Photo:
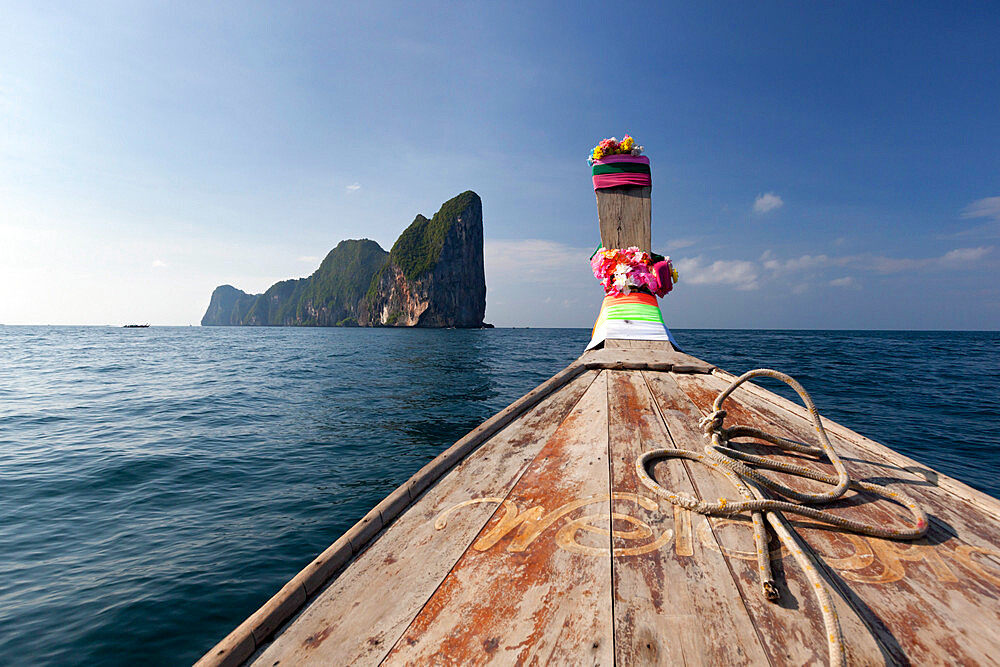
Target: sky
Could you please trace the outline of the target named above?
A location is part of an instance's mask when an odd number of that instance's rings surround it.
[[[278,280],[309,275],[341,239],[369,237],[387,248],[419,212],[430,217],[445,200],[471,188],[484,202],[487,320],[498,326],[592,327],[603,294],[587,261],[600,241],[587,153],[601,138],[629,134],[644,146],[652,164],[653,250],[673,257],[681,282],[660,304],[669,327],[681,328],[999,329],[1000,307],[1000,7],[986,3],[614,3],[600,2],[406,3],[0,2],[0,324],[198,324],[215,286],[227,283],[256,294]]]

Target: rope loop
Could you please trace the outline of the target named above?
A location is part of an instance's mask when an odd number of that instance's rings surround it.
[[[778,371],[763,368],[750,371],[737,378],[715,398],[710,412],[699,420],[698,425],[711,442],[704,449],[704,454],[678,449],[658,449],[645,452],[636,459],[636,474],[644,486],[673,504],[708,516],[729,516],[749,512],[752,519],[762,591],[767,600],[776,601],[781,597],[772,576],[765,519],[802,568],[813,589],[822,614],[828,642],[830,665],[845,664],[846,654],[837,612],[808,546],[790,526],[783,513],[793,513],[864,535],[889,539],[910,540],[922,537],[928,530],[927,514],[907,495],[873,483],[851,480],[843,462],[830,443],[820,416],[810,396],[794,378]],[[786,383],[798,394],[808,411],[819,440],[818,447],[772,434],[750,426],[724,426],[727,413],[723,406],[728,397],[744,382],[760,376],[772,377]],[[682,458],[709,465],[726,476],[743,498],[739,499],[719,498],[716,503],[669,491],[650,477],[647,466],[653,459]],[[914,525],[901,529],[849,519],[808,506],[832,502],[842,497],[849,490],[868,493],[900,504],[910,510]],[[741,436],[757,438],[783,449],[811,455],[832,465],[836,474],[829,474],[812,468],[776,460],[743,451],[730,439]],[[822,493],[791,488],[762,474],[759,470],[771,470],[824,483],[830,488]],[[769,492],[798,502],[774,498]]]

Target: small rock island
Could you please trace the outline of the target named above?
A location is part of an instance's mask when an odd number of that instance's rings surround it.
[[[201,326],[370,326],[479,328],[484,326],[486,289],[484,270],[482,201],[475,192],[466,191],[443,204],[430,220],[421,214],[406,228],[388,252],[370,239],[343,240],[330,252],[310,277],[277,282],[262,294],[252,295],[229,285],[216,287]]]

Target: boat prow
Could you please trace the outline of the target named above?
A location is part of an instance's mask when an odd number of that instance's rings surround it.
[[[667,503],[638,483],[634,462],[646,450],[665,447],[701,452],[706,444],[699,423],[734,377],[663,342],[609,340],[603,349],[590,352],[467,435],[417,473],[295,577],[277,595],[200,660],[200,664],[455,664],[552,662],[573,664],[738,663],[813,664],[827,660],[823,619],[807,581],[784,547],[772,543],[770,559],[781,580],[781,597],[773,603],[760,594],[750,522],[743,517],[707,517]],[[853,479],[879,479],[917,499],[930,516],[930,532],[917,542],[897,542],[793,520],[832,594],[850,663],[990,662],[995,659],[1000,625],[1000,502],[825,419],[831,443],[843,458]],[[732,394],[726,410],[739,422],[804,442],[816,441],[807,410],[749,382]],[[671,458],[657,462],[649,471],[659,484],[711,501],[735,495],[725,478],[706,467]],[[905,523],[905,511],[893,503],[853,493],[832,511],[864,522]],[[760,449],[780,460],[804,463],[794,452],[779,453],[762,443]],[[830,465],[810,459],[805,465],[829,472]]]

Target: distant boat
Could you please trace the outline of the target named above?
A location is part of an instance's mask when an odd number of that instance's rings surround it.
[[[129,324],[123,325],[123,328],[146,328],[150,327],[150,324],[146,323],[148,324]]]

